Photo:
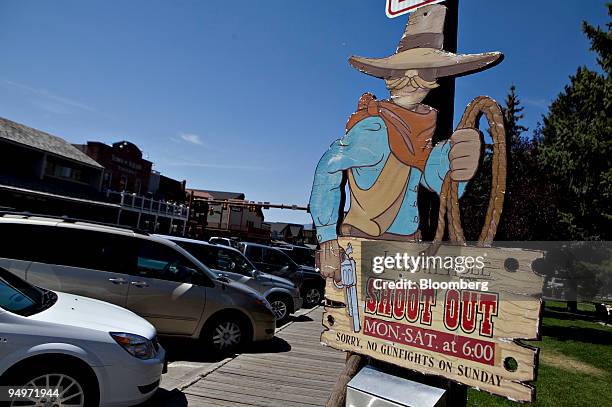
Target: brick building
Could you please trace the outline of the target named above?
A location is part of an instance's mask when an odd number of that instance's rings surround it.
[[[118,203],[121,207],[117,219],[118,223],[132,226],[151,231],[159,231],[172,234],[184,234],[188,217],[188,206],[186,200],[185,186],[186,182],[172,179],[152,170],[152,162],[144,158],[141,150],[133,143],[126,141],[121,141],[108,145],[102,142],[89,141],[85,145],[75,145],[87,155],[104,166],[102,190],[111,202]]]
[[[270,241],[270,230],[268,225],[264,223],[264,216],[260,205],[256,205],[252,202],[246,200],[244,193],[190,189],[187,189],[190,205],[190,215],[188,233],[191,237],[206,239],[212,236],[228,237],[251,241]]]
[[[104,167],[104,176],[102,186],[103,190],[110,190],[120,192],[128,192],[143,195],[148,192],[149,184],[152,168],[152,163],[142,157],[142,151],[135,145],[127,141],[122,141],[114,143],[110,146],[104,143],[88,141],[86,145],[77,145],[75,146]]]

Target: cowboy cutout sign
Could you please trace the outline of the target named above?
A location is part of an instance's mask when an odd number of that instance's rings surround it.
[[[342,212],[343,177],[347,176],[350,193],[350,210],[341,222],[341,235],[396,241],[420,241],[417,195],[419,184],[440,194],[447,174],[454,181],[458,181],[459,195],[463,192],[465,185],[476,173],[481,153],[481,136],[476,128],[464,128],[456,131],[449,140],[433,146],[432,139],[436,128],[437,110],[421,103],[431,90],[437,87],[437,78],[469,73],[491,67],[503,57],[499,52],[471,55],[457,55],[442,50],[445,7],[437,5],[422,8],[413,13],[395,54],[386,58],[373,58],[351,57],[348,62],[362,72],[385,80],[391,99],[378,101],[373,95],[366,93],[360,98],[357,109],[348,122],[345,136],[334,142],[317,165],[310,201],[310,208],[320,246],[319,266],[323,276],[340,280],[340,261],[336,227]]]
[[[432,141],[439,112],[422,102],[441,78],[475,73],[493,67],[504,58],[500,52],[460,55],[443,50],[446,7],[436,4],[417,9],[411,16],[395,53],[385,58],[350,57],[349,63],[362,72],[384,80],[391,97],[380,101],[370,93],[363,94],[347,124],[345,136],[332,143],[317,165],[310,201],[310,208],[320,248],[317,254],[317,267],[327,280],[326,295],[329,304],[344,304],[341,308],[328,306],[324,315],[322,341],[332,347],[372,357],[429,374],[435,374],[517,400],[532,400],[534,392],[531,386],[521,383],[534,380],[538,352],[513,343],[515,338],[534,339],[538,338],[541,278],[532,272],[531,264],[542,253],[491,248],[503,207],[506,178],[505,130],[500,106],[490,98],[478,97],[467,108],[456,131],[447,140],[434,145]],[[469,281],[490,282],[497,291],[485,293],[477,290],[420,290],[414,287],[396,290],[384,289],[383,280],[396,281],[411,276],[403,269],[386,270],[383,275],[371,271],[375,257],[397,253],[416,257],[428,254],[468,255],[483,258],[483,269],[469,271]],[[483,114],[488,119],[493,145],[493,184],[478,247],[467,247],[461,226],[458,201],[478,169],[482,147],[478,123]],[[421,243],[417,197],[420,186],[438,194],[440,201],[437,234],[432,244]],[[447,282],[466,277],[455,272],[442,273]],[[351,197],[348,212],[344,211],[346,186]],[[445,235],[453,242],[452,249],[440,243]],[[419,348],[419,362],[415,362],[414,349]]]

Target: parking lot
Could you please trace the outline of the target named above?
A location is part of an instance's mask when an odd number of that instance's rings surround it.
[[[335,381],[344,366],[344,353],[322,346],[319,341],[323,308],[317,307],[312,309],[304,309],[294,315],[288,323],[278,329],[274,338],[271,342],[252,345],[242,353],[218,361],[199,353],[198,347],[192,343],[169,341],[162,342],[168,351],[169,364],[167,373],[163,375],[161,387],[153,398],[145,405],[170,406],[276,406],[280,407],[303,406],[324,406]]]
[[[0,380],[17,383],[40,382],[59,387],[66,376],[73,384],[74,392],[62,397],[79,405],[87,405],[84,400],[95,400],[94,404],[138,405],[155,395],[155,400],[143,405],[186,405],[190,398],[210,406],[210,399],[218,400],[213,405],[221,405],[226,401],[235,405],[246,401],[239,392],[252,388],[247,405],[273,405],[281,399],[286,406],[296,397],[296,404],[323,405],[333,381],[317,383],[316,367],[308,357],[325,351],[320,344],[321,312],[317,306],[322,300],[324,281],[311,264],[297,264],[289,255],[300,250],[292,246],[280,248],[249,242],[237,247],[172,236],[156,235],[130,228],[76,221],[58,217],[7,212],[0,214],[0,228],[3,234],[13,236],[0,250],[0,322],[11,328],[0,339],[18,348],[21,354],[5,346],[0,356]],[[259,389],[270,387],[270,383],[281,384],[268,403]],[[48,336],[30,335],[24,327],[35,324],[38,332],[48,329]],[[47,347],[42,353],[30,345],[32,338]],[[298,388],[305,383],[314,391],[306,394]],[[162,375],[165,361],[169,362],[167,372]],[[321,363],[330,358],[321,353]],[[336,369],[332,367],[329,377],[334,377]],[[227,359],[218,355],[234,355]]]

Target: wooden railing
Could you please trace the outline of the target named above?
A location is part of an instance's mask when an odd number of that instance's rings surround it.
[[[122,209],[126,209],[154,215],[176,218],[187,220],[189,216],[189,207],[184,204],[178,204],[151,199],[134,193],[112,191],[106,191],[106,195],[110,202],[116,203],[121,205]]]

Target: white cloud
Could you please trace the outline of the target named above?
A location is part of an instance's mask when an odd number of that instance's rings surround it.
[[[273,167],[269,167],[254,165],[228,164],[220,164],[199,162],[187,161],[168,161],[163,163],[168,166],[177,167],[191,167],[202,168],[221,169],[244,170],[273,170]]]
[[[66,108],[75,108],[94,113],[99,113],[97,110],[83,103],[54,94],[42,88],[36,88],[23,84],[7,80],[1,82],[6,86],[12,87],[33,95],[43,99],[35,102],[37,104],[42,108],[52,113],[65,113],[67,112]]]
[[[198,135],[190,133],[184,133],[180,134],[181,139],[189,143],[197,145],[203,146],[204,144],[200,137]]]

